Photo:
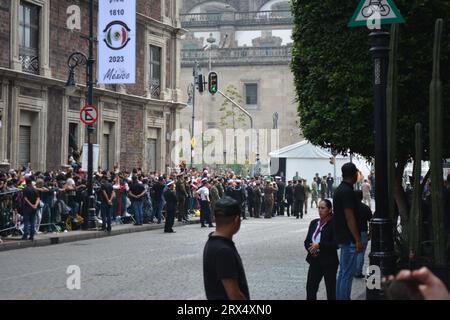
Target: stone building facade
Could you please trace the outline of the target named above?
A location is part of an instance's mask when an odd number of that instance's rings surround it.
[[[196,71],[208,76],[210,61],[212,70],[219,74],[219,88],[224,92],[231,88],[237,92],[232,97],[242,101],[241,105],[252,115],[255,129],[279,129],[278,141],[263,151],[259,150],[263,162],[268,160],[268,154],[272,151],[297,142],[301,139],[295,97],[294,78],[290,69],[293,20],[288,0],[247,0],[243,1],[225,0],[204,1],[200,0],[183,0],[181,19],[183,27],[189,32],[183,37],[181,87],[185,101],[190,101],[194,67],[197,61],[201,69]],[[233,119],[227,119],[228,126],[223,124],[224,111],[219,111],[225,99],[218,94],[212,96],[207,92],[201,95],[197,92],[195,99],[195,120],[201,122],[203,131],[213,128],[223,129],[230,127]],[[185,128],[191,128],[192,108],[186,108],[181,113],[181,125]],[[249,128],[250,121],[238,125],[235,120],[234,127]]]
[[[73,94],[64,89],[68,76],[67,60],[71,53],[78,51],[88,54],[89,0],[0,0],[0,40],[2,44],[0,52],[0,162],[14,168],[30,163],[34,170],[55,170],[67,165],[69,156],[75,147],[81,147],[87,140],[86,126],[80,121],[80,110],[86,103],[86,75],[84,66],[76,69],[77,90]],[[172,131],[178,126],[180,110],[185,106],[180,88],[180,39],[182,32],[179,16],[180,0],[137,0],[137,12],[136,85],[94,85],[94,103],[100,112],[93,136],[93,142],[99,145],[99,165],[105,169],[112,169],[115,164],[124,169],[140,167],[145,170],[165,172],[167,167],[173,167],[170,157]],[[80,11],[80,29],[68,30],[68,21],[76,16],[76,11]],[[97,31],[98,1],[94,0],[94,35]]]

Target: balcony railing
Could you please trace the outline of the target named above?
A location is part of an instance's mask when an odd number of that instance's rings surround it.
[[[39,74],[39,59],[37,50],[30,48],[24,47],[20,47],[19,54],[19,62],[20,62],[22,66],[22,71],[35,74]]]
[[[150,93],[152,98],[156,99],[160,99],[161,91],[161,86],[160,88],[161,81],[158,79],[150,79]]]
[[[235,48],[213,49],[211,52],[211,60],[214,65],[236,65],[259,64],[286,64],[290,62],[291,58],[291,46],[283,46],[281,47],[251,47]],[[183,66],[187,66],[191,65],[196,61],[206,63],[209,61],[210,53],[209,51],[205,51],[201,49],[196,49],[194,50],[182,50],[181,53]]]
[[[232,12],[210,13],[180,14],[182,27],[186,28],[193,27],[208,27],[220,25],[277,25],[284,24],[288,25],[293,24],[293,20],[292,13],[288,10],[276,10],[272,11],[264,11],[242,12]]]

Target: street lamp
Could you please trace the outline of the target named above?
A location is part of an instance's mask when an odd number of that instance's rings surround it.
[[[209,44],[209,71],[213,70],[212,69],[212,46],[216,41],[216,39],[214,38],[212,33],[210,33],[209,38],[208,37],[207,41]]]
[[[69,77],[66,86],[67,93],[75,89],[75,69],[81,65],[87,65],[86,69],[88,94],[87,105],[93,105],[93,67],[95,63],[93,49],[94,40],[93,25],[94,1],[90,0],[89,3],[89,35],[88,39],[89,43],[89,57],[80,52],[76,52],[70,55],[68,60],[69,72]],[[94,218],[95,214],[95,198],[93,192],[93,147],[91,138],[94,128],[92,125],[88,125],[88,189],[87,198],[88,205],[87,228],[90,229],[95,228],[95,222]]]
[[[389,216],[388,195],[388,191],[385,185],[388,180],[387,133],[386,127],[387,123],[386,108],[386,91],[390,36],[388,32],[378,30],[370,34],[371,46],[370,50],[372,54],[374,65],[373,88],[374,86],[375,144],[375,170],[377,177],[375,181],[375,190],[376,210],[373,218],[371,222],[371,232],[372,236],[371,247],[369,258],[371,266],[380,266],[381,276],[388,276],[394,274],[396,270],[396,260],[394,248],[393,231],[393,223]],[[366,291],[368,300],[382,299],[383,293],[380,289],[371,289],[368,287]]]
[[[191,135],[194,140],[195,136],[195,99],[196,87],[195,87],[198,81],[198,74],[199,76],[201,70],[198,61],[195,61],[193,68],[193,78],[194,78],[192,94],[192,133]],[[193,161],[194,147],[191,141],[191,170],[193,167]]]

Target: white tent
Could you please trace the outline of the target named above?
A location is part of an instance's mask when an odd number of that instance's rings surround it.
[[[340,155],[336,156],[336,166],[330,163],[330,158],[332,158],[332,153],[328,150],[314,145],[307,140],[305,140],[297,143],[269,153],[272,165],[272,168],[277,167],[277,163],[284,167],[284,161],[281,159],[285,159],[285,168],[281,168],[280,168],[287,180],[291,180],[296,174],[298,171],[299,176],[306,179],[310,182],[317,172],[320,177],[330,174],[334,177],[334,171],[336,170],[337,181],[340,181],[342,164],[352,161],[366,178],[370,172],[371,167],[363,157],[354,154],[350,160],[350,156],[345,157]]]

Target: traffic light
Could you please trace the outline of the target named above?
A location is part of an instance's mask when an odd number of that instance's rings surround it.
[[[204,91],[204,82],[203,75],[201,74],[199,75],[198,76],[198,89],[199,93],[203,93]]]
[[[213,95],[217,93],[218,91],[218,76],[216,72],[211,72],[209,73],[208,82],[208,86],[209,92]]]

